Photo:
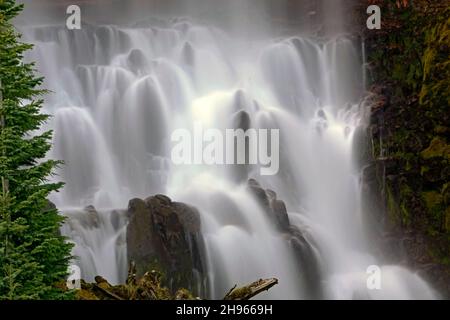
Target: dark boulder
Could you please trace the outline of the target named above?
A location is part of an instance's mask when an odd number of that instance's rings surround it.
[[[127,229],[128,260],[136,263],[137,276],[141,276],[150,269],[163,270],[165,274],[164,282],[171,289],[186,288],[200,295],[205,293],[204,285],[206,277],[206,273],[203,256],[204,252],[203,238],[200,232],[200,217],[197,209],[182,203],[174,202],[165,195],[155,195],[144,200],[138,199],[132,199],[129,203],[128,211],[130,219]]]

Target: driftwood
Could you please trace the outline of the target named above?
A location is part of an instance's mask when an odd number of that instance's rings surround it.
[[[266,291],[278,283],[278,281],[275,277],[270,279],[261,279],[250,284],[244,287],[236,288],[237,284],[226,294],[223,300],[248,300],[262,292]]]

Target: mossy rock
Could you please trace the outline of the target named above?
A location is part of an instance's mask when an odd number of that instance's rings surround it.
[[[428,191],[422,193],[422,196],[425,202],[427,208],[431,211],[432,211],[440,207],[442,203],[443,198],[441,194],[435,191]]]
[[[445,230],[448,232],[450,232],[450,206],[446,208],[445,215]]]
[[[428,148],[422,151],[421,154],[422,158],[427,159],[429,159],[437,157],[442,157],[448,159],[450,159],[450,145],[447,144],[445,140],[439,137],[435,137],[431,142]]]

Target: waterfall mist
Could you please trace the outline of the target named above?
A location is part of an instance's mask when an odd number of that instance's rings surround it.
[[[363,55],[360,41],[344,33],[343,14],[349,1],[205,1],[100,1],[28,1],[26,13],[18,22],[26,40],[36,45],[28,59],[37,61],[37,69],[45,78],[45,87],[53,92],[46,97],[45,111],[54,116],[48,126],[54,130],[54,144],[50,157],[65,160],[56,178],[67,183],[63,190],[51,199],[69,219],[61,231],[76,243],[74,251],[86,281],[100,273],[114,283],[124,281],[127,266],[125,241],[126,221],[125,209],[129,199],[161,193],[195,206],[201,214],[203,235],[205,239],[210,298],[220,298],[236,283],[242,284],[266,277],[277,277],[280,283],[261,298],[307,299],[313,297],[311,290],[321,292],[318,298],[331,299],[374,298],[388,299],[433,298],[434,292],[420,277],[400,266],[382,266],[382,259],[371,252],[370,240],[365,231],[365,210],[362,202],[360,167],[355,161],[355,132],[364,128],[368,107],[364,101]],[[173,165],[170,158],[170,135],[176,128],[192,128],[194,123],[200,123],[206,128],[241,128],[244,121],[249,128],[280,129],[280,172],[273,176],[260,176],[258,166],[241,166]],[[273,189],[286,203],[291,224],[299,228],[312,249],[318,276],[313,282],[313,290],[303,279],[292,250],[248,191],[246,185],[248,178],[254,178],[265,188]],[[66,30],[65,11],[67,3],[81,5],[84,23],[81,30]],[[371,265],[380,265],[383,286],[378,290],[368,290],[366,269]],[[98,210],[98,218],[90,216],[90,204]]]

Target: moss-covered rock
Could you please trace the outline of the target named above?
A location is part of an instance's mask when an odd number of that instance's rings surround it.
[[[383,17],[381,31],[364,30],[366,40],[372,85],[371,91],[376,93],[379,103],[374,103],[369,130],[370,138],[376,165],[377,186],[372,183],[372,192],[379,192],[386,203],[387,218],[380,218],[399,239],[407,238],[408,245],[404,245],[410,264],[422,269],[424,275],[446,296],[450,298],[450,270],[448,262],[450,258],[449,199],[448,183],[450,178],[449,112],[450,98],[450,5],[444,1],[418,0],[409,3],[407,7],[398,7],[394,1],[380,0],[374,2],[382,7]],[[382,154],[382,160],[377,159]]]
[[[429,147],[421,152],[421,154],[422,158],[427,159],[433,158],[436,157],[441,157],[446,159],[450,159],[450,145],[441,137],[437,136],[435,137],[434,137],[430,143]]]

